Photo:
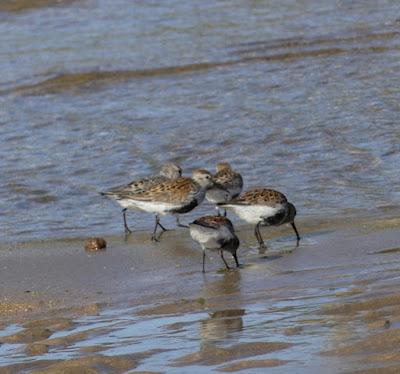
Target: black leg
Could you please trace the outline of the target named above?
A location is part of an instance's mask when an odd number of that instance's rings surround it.
[[[300,239],[301,239],[296,227],[294,222],[291,222],[291,225],[296,234],[297,242],[297,246],[299,243]]]
[[[161,236],[163,232],[164,232],[169,230],[167,229],[160,223],[160,219],[158,215],[156,215],[155,220],[156,222],[155,227],[152,238],[153,241],[159,241],[159,239]],[[163,231],[157,238],[156,233],[158,225]]]
[[[235,251],[233,254],[232,252],[232,256],[233,256],[236,263],[237,267],[240,267],[240,265],[238,261],[237,254]]]
[[[220,253],[221,257],[227,269],[229,270],[230,268],[227,263],[225,259],[224,260],[223,251],[221,248]]]
[[[228,210],[224,209],[224,217],[228,216],[227,215],[227,211]]]
[[[190,226],[185,225],[180,223],[178,214],[176,217],[176,222],[178,227],[190,228],[188,227]]]
[[[151,235],[151,240],[157,242],[158,242],[157,235],[156,237],[157,228],[159,224],[159,219],[158,215],[155,215],[155,224],[152,236]]]
[[[123,212],[123,217],[124,225],[125,233],[128,234],[132,233],[132,232],[127,225],[126,218],[126,214],[127,208],[125,208],[121,211]]]
[[[263,240],[261,235],[260,230],[261,221],[259,222],[258,222],[255,228],[255,235],[257,240],[259,244],[261,249],[265,249],[266,247],[266,246]]]
[[[205,273],[205,260],[206,254],[205,253],[205,249],[203,249],[203,263],[202,272]]]
[[[255,227],[254,234],[258,242],[260,242],[258,234],[257,225]]]
[[[170,231],[164,227],[160,222],[159,216],[157,219],[157,223],[160,228],[165,232],[166,231]]]

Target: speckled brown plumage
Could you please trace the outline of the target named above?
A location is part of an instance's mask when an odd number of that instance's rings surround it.
[[[218,229],[225,224],[233,234],[234,232],[234,228],[232,223],[230,220],[223,216],[204,216],[195,220],[193,223],[196,224],[206,227],[207,227]]]
[[[155,226],[153,231],[152,240],[157,241],[157,228],[160,227],[163,231],[167,230],[161,225],[159,215],[172,214],[176,216],[178,225],[180,225],[178,215],[189,212],[202,202],[208,189],[213,186],[213,182],[211,173],[204,169],[198,169],[193,171],[192,178],[184,177],[166,181],[152,186],[144,191],[134,193],[127,191],[121,192],[115,197],[121,205],[125,207],[124,212],[129,208],[136,209],[155,214]],[[126,218],[124,214],[124,222],[126,228]]]
[[[172,181],[165,181],[155,185],[143,191],[136,193],[127,193],[121,194],[121,197],[134,200],[146,201],[175,202],[181,202],[185,200],[191,191],[195,191],[198,187],[191,178],[181,177],[177,179]]]
[[[101,192],[102,195],[110,196],[116,200],[123,208],[123,218],[125,233],[131,233],[126,220],[126,199],[129,194],[142,193],[151,188],[161,183],[181,177],[182,171],[181,167],[173,163],[167,163],[162,166],[159,175],[152,176],[133,181],[126,185],[115,187],[105,192]]]
[[[230,202],[229,204],[254,205],[265,205],[274,206],[280,204],[284,204],[288,202],[284,194],[278,191],[270,189],[262,188],[256,188],[251,190],[244,192]]]
[[[242,177],[240,173],[234,171],[228,163],[218,163],[217,166],[217,173],[214,174],[213,178],[216,185],[221,187],[229,191],[232,190],[236,190],[240,191],[243,186],[243,181]],[[235,196],[234,192],[231,197],[232,199],[239,194],[237,192]]]
[[[297,212],[295,207],[292,203],[288,202],[284,194],[278,191],[266,188],[258,187],[260,188],[254,188],[241,194],[230,202],[219,204],[221,207],[233,210],[236,214],[247,222],[255,224],[255,235],[259,243],[261,248],[265,249],[266,247],[260,232],[260,226],[278,226],[289,222],[295,232],[298,244],[300,240],[300,236],[295,225],[294,220]]]
[[[168,178],[164,176],[159,175],[151,177],[145,178],[135,181],[123,186],[113,188],[103,194],[111,196],[126,193],[138,193],[146,191],[149,188],[160,183],[162,183],[168,180]]]
[[[191,199],[197,195],[202,188],[201,185],[192,178],[185,177],[181,177],[173,180],[168,180],[153,186],[144,191],[137,193],[127,193],[122,195],[123,198],[128,199],[142,201],[153,201],[167,203],[183,203]],[[211,176],[211,174],[207,171],[199,168],[196,172]]]
[[[133,181],[126,185],[115,187],[101,194],[116,197],[121,194],[130,193],[138,193],[143,192],[152,187],[158,184],[181,177],[182,169],[178,165],[171,163],[166,163],[161,169],[159,175],[152,176]]]
[[[217,205],[221,203],[229,202],[230,201],[241,193],[243,186],[243,181],[242,177],[239,173],[234,171],[229,164],[224,162],[225,163],[217,163],[216,168],[217,172],[213,176],[214,183],[214,187],[207,192],[206,197],[208,201]],[[217,207],[219,214],[220,214],[218,207]]]

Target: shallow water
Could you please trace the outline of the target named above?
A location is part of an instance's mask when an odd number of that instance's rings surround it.
[[[281,190],[296,204],[300,216],[355,215],[379,215],[397,212],[400,199],[398,167],[400,160],[399,94],[398,85],[400,34],[398,1],[242,1],[238,2],[202,1],[201,6],[183,1],[164,2],[88,1],[25,1],[3,2],[0,7],[0,166],[2,177],[0,188],[0,229],[3,241],[10,241],[85,235],[122,233],[122,219],[118,205],[99,196],[98,192],[157,171],[165,160],[179,162],[187,174],[195,167],[214,168],[215,162],[228,160],[244,175],[246,186],[265,185]],[[153,218],[145,214],[129,213],[131,227],[142,229],[151,227]],[[187,221],[212,209],[207,205],[188,215]]]
[[[376,229],[373,221],[358,229],[344,230],[332,225],[334,231],[315,230],[305,235],[301,245],[290,253],[281,249],[290,246],[280,238],[270,241],[271,248],[277,247],[269,257],[259,254],[245,243],[252,230],[240,231],[244,243],[239,256],[243,267],[229,272],[216,271],[220,265],[219,257],[208,254],[206,275],[201,273],[201,254],[188,246],[188,235],[170,234],[157,248],[132,246],[130,242],[118,245],[116,241],[105,253],[92,256],[85,261],[76,258],[83,267],[79,271],[82,275],[90,273],[88,264],[110,263],[102,272],[103,283],[98,281],[98,287],[106,293],[108,287],[115,287],[113,302],[73,316],[61,317],[54,312],[29,318],[28,322],[5,324],[0,331],[0,372],[58,372],[79,366],[81,370],[95,368],[101,372],[123,373],[135,369],[144,371],[177,373],[245,370],[244,372],[348,373],[358,369],[384,368],[398,361],[389,354],[398,354],[397,345],[391,339],[400,339],[400,324],[398,283],[400,279],[400,264],[398,256],[399,221],[393,228],[386,221],[386,230]],[[66,286],[64,280],[69,274],[89,293],[94,293],[93,287],[75,276],[75,267],[61,259],[57,262],[65,264],[65,274],[61,271],[53,279],[54,287]],[[178,265],[168,267],[168,273],[160,273],[158,287],[139,285],[155,266],[165,265],[164,261]],[[128,268],[133,260],[143,264],[133,273],[118,264],[121,260]],[[179,235],[184,243],[183,247],[174,251],[174,244]],[[72,251],[79,243],[73,240],[68,243]],[[30,250],[21,248],[19,252],[28,256]],[[165,261],[156,254],[163,250],[165,254]],[[158,258],[149,264],[149,258],[155,254]],[[117,275],[112,270],[115,265],[121,270]],[[118,291],[123,298],[116,302]],[[52,242],[56,246],[62,246],[62,242]],[[79,257],[67,252],[67,257]],[[43,250],[51,253],[51,247]]]

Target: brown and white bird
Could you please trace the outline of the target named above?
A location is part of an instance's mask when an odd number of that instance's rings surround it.
[[[216,165],[216,174],[213,175],[214,184],[213,188],[208,190],[206,195],[206,199],[212,203],[217,205],[218,214],[220,214],[218,204],[225,203],[230,201],[241,193],[243,186],[243,179],[240,173],[237,172],[232,169],[229,163],[221,162]],[[225,213],[226,216],[226,210]]]
[[[204,169],[197,169],[192,173],[192,178],[184,177],[180,177],[176,179],[165,181],[152,186],[143,191],[135,193],[129,192],[119,193],[115,199],[123,200],[125,207],[138,209],[147,212],[155,214],[155,225],[151,239],[157,241],[156,233],[159,226],[163,231],[167,230],[161,225],[159,216],[169,214],[176,215],[186,213],[192,210],[203,201],[207,190],[213,186],[213,182],[211,173]]]
[[[160,183],[175,179],[181,177],[182,173],[181,167],[173,163],[165,163],[162,167],[158,175],[151,176],[147,177],[137,180],[133,181],[126,185],[115,187],[105,192],[101,192],[101,195],[109,196],[115,199],[123,208],[122,212],[123,214],[123,219],[124,223],[125,233],[130,233],[132,232],[129,228],[126,221],[126,212],[130,205],[129,199],[124,198],[128,195],[143,192],[156,185]]]
[[[295,207],[292,203],[288,202],[286,197],[281,192],[265,188],[255,188],[241,194],[236,198],[229,202],[220,204],[221,207],[233,210],[239,217],[249,223],[255,224],[255,235],[261,249],[266,247],[260,232],[260,226],[278,226],[286,223],[290,223],[296,235],[298,246],[300,237],[294,222],[295,217],[297,212]]]
[[[203,266],[202,271],[205,272],[205,250],[219,251],[222,259],[227,269],[230,269],[223,255],[224,251],[230,252],[235,260],[237,267],[240,267],[237,256],[237,249],[240,243],[238,238],[235,233],[233,225],[228,218],[221,216],[204,216],[189,224],[191,237],[201,245],[203,252]]]

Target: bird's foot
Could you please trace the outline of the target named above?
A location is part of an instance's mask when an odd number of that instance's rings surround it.
[[[266,253],[268,248],[267,247],[263,241],[261,244],[260,242],[259,249],[259,254],[264,254]]]

